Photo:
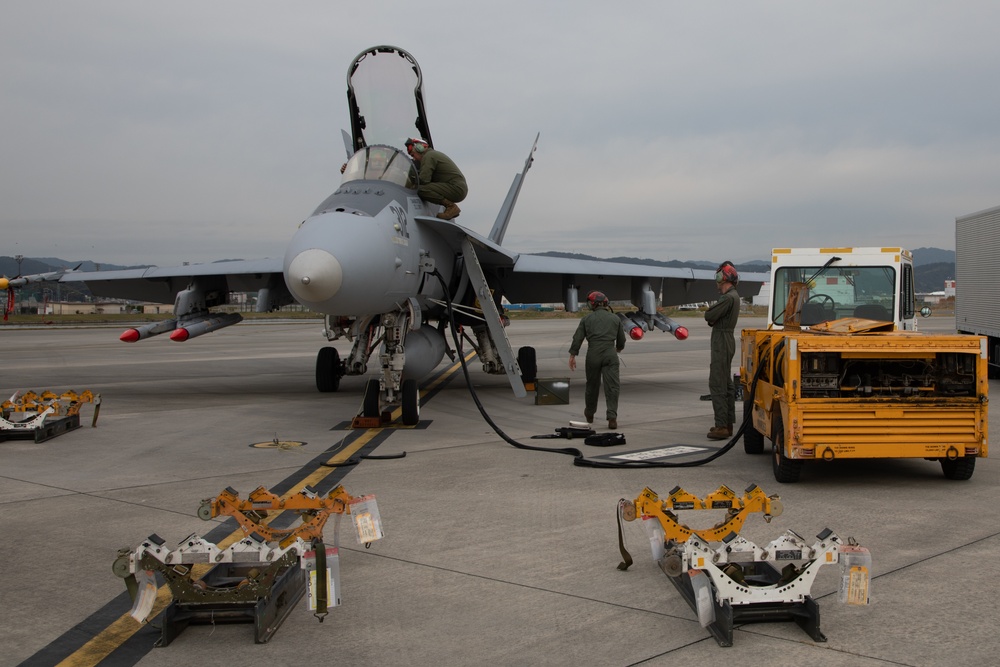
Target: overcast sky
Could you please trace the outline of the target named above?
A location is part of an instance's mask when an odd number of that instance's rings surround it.
[[[0,30],[0,253],[121,264],[159,264],[280,256],[297,225],[337,186],[345,152],[339,130],[350,128],[346,105],[346,68],[355,55],[375,44],[396,44],[412,53],[423,70],[426,111],[436,147],[451,155],[466,174],[471,189],[457,223],[486,234],[538,131],[542,137],[504,243],[519,252],[563,250],[597,255],[709,261],[767,259],[772,246],[954,246],[954,217],[1000,205],[1000,4],[994,0],[935,2],[913,0],[684,2],[666,0],[549,2],[545,0],[382,2],[211,0],[170,2],[6,0]]]

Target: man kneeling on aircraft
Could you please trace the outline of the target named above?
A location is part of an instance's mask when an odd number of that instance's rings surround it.
[[[417,165],[419,173],[418,195],[427,202],[444,206],[444,210],[436,215],[439,219],[450,220],[460,215],[460,210],[456,203],[464,200],[468,193],[468,187],[464,176],[455,163],[446,154],[431,148],[424,140],[410,138],[405,143],[407,152]]]

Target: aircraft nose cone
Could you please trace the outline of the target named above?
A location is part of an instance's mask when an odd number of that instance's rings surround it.
[[[331,254],[324,250],[313,248],[299,253],[288,266],[287,275],[289,288],[300,302],[317,303],[328,300],[337,294],[343,284],[343,271],[340,262]]]

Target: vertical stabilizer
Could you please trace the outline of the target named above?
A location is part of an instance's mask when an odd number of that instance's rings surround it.
[[[536,137],[525,163],[523,171],[516,175],[496,219],[495,223],[489,234],[488,239],[501,246],[515,204],[525,176],[531,166],[539,137],[540,132]]]

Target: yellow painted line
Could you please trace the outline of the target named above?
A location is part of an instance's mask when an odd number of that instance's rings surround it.
[[[421,393],[424,394],[433,390],[450,378],[454,374],[461,369],[461,362],[455,362],[452,366],[447,369],[424,389]],[[471,350],[465,357],[466,363],[470,362],[477,354],[475,350]]]
[[[125,613],[72,654],[59,663],[57,667],[94,667],[142,628],[144,624],[137,622],[129,613]],[[328,464],[343,463],[381,432],[381,428],[369,429],[349,446],[329,459]],[[320,467],[281,496],[285,499],[296,494],[306,486],[317,484],[335,471],[336,467],[326,468]],[[153,609],[148,617],[151,621],[171,603],[172,597],[169,586],[163,585],[158,590]],[[243,529],[236,530],[217,544],[221,550],[227,548],[244,537]],[[211,568],[212,564],[199,564],[192,569],[195,577],[201,577]],[[272,515],[269,520],[276,518],[281,512]]]

